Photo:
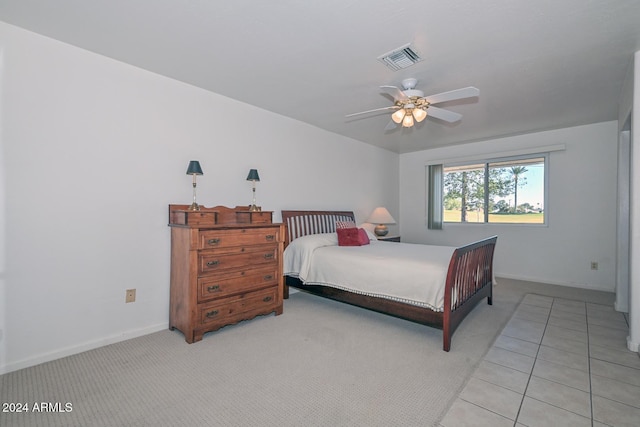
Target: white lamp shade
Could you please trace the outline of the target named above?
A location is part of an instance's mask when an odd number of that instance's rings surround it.
[[[387,209],[383,207],[377,207],[371,214],[366,221],[366,222],[374,224],[396,224],[395,219],[391,215]]]

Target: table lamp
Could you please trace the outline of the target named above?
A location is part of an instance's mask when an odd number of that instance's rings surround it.
[[[378,236],[382,237],[388,234],[388,229],[386,224],[394,224],[396,223],[394,219],[386,208],[382,207],[376,207],[366,221],[367,223],[377,224],[373,232]]]
[[[199,163],[199,161],[195,161],[191,160],[189,164],[186,174],[193,176],[193,184],[192,182],[193,190],[193,201],[188,210],[193,210],[197,211],[201,209],[200,208],[196,201],[196,175],[203,175],[203,172]]]
[[[253,187],[252,189],[253,193],[253,202],[249,209],[251,211],[260,211],[260,209],[256,204],[256,198],[255,194],[256,190],[256,182],[259,182],[260,180],[257,169],[250,169],[249,173],[247,177],[247,181],[252,181]]]

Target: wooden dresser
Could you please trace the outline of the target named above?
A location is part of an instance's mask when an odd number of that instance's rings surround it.
[[[200,211],[188,211],[189,205],[169,205],[169,224],[171,230],[170,318],[168,328],[180,330],[185,336],[187,342],[192,343],[201,340],[204,333],[216,330],[224,326],[274,312],[278,315],[283,313],[283,284],[282,257],[284,238],[284,225],[272,223],[272,212],[266,211],[251,212],[244,206],[229,208],[221,206],[210,208],[201,207]]]

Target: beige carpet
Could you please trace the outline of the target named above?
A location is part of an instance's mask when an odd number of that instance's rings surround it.
[[[266,316],[206,334],[203,341],[187,345],[181,333],[167,330],[0,376],[0,402],[25,402],[31,407],[37,402],[51,402],[50,409],[72,408],[67,412],[0,413],[0,426],[317,426],[422,426],[437,425],[512,314],[525,293],[543,288],[552,293],[569,293],[575,299],[576,290],[504,280],[494,290],[494,306],[482,303],[467,317],[454,336],[450,353],[442,352],[442,331],[302,293],[293,294],[286,302],[283,316]]]

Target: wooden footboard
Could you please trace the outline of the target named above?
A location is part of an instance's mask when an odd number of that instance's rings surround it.
[[[458,326],[466,316],[481,299],[487,297],[488,304],[492,305],[493,275],[493,255],[498,236],[494,236],[459,248],[455,250],[449,265],[445,288],[445,297],[443,317],[443,350],[450,351],[451,337]]]
[[[492,305],[493,269],[493,255],[498,236],[494,236],[456,249],[450,261],[445,286],[444,312],[436,312],[429,309],[387,299],[362,295],[326,286],[312,285],[303,285],[297,278],[285,277],[285,290],[284,297],[288,299],[288,287],[293,286],[321,296],[438,328],[443,329],[443,351],[450,351],[451,337],[464,318],[485,296]],[[285,246],[295,238],[310,234],[335,232],[335,220],[354,220],[353,212],[347,211],[282,211],[282,218],[285,225]]]

